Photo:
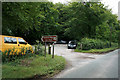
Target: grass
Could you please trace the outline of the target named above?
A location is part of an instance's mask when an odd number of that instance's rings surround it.
[[[34,78],[36,76],[43,77],[43,76],[47,78],[48,77],[50,77],[62,70],[64,69],[65,63],[65,59],[63,57],[59,56],[55,56],[55,57],[53,60],[50,55],[47,55],[46,58],[43,56],[29,57],[30,58],[21,59],[17,61],[6,63],[5,62],[2,66],[2,78]]]
[[[114,50],[118,48],[119,47],[112,47],[110,48],[98,49],[85,50],[83,50],[75,49],[75,53],[76,52],[89,53],[106,53]]]

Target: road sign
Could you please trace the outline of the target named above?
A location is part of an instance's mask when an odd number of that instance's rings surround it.
[[[45,58],[46,56],[46,42],[55,42],[57,41],[57,35],[50,35],[48,36],[42,36],[41,40],[44,42],[45,42]],[[52,58],[54,58],[54,43],[53,44],[53,51]],[[50,48],[49,50],[51,51]]]
[[[57,35],[50,35],[48,36],[42,36],[41,40],[44,42],[56,42],[57,40]]]

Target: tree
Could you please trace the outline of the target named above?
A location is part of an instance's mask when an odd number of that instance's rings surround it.
[[[103,4],[99,2],[70,2],[67,4],[58,3],[54,4],[51,2],[7,2],[6,3],[2,3],[3,5],[3,13],[2,18],[3,26],[2,31],[4,35],[8,35],[24,37],[23,38],[30,43],[34,43],[36,39],[37,40],[41,40],[41,36],[46,35],[58,35],[59,41],[60,39],[67,40],[80,40],[85,37],[92,38],[96,38],[104,40],[109,40],[112,42],[117,42],[118,34],[120,30],[119,27],[119,23],[117,19],[117,16],[112,14],[110,9],[106,9],[108,8]]]

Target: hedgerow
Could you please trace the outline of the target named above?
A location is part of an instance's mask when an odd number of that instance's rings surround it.
[[[101,49],[105,48],[114,47],[119,46],[117,45],[119,44],[108,41],[103,41],[99,39],[94,39],[84,38],[78,43],[78,47],[76,48],[83,50],[97,49]]]

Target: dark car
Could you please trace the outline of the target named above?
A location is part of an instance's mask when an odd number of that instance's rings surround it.
[[[56,44],[67,44],[67,42],[62,40],[58,41],[57,40]]]
[[[68,45],[68,49],[76,49],[77,45],[76,41],[69,41]]]

